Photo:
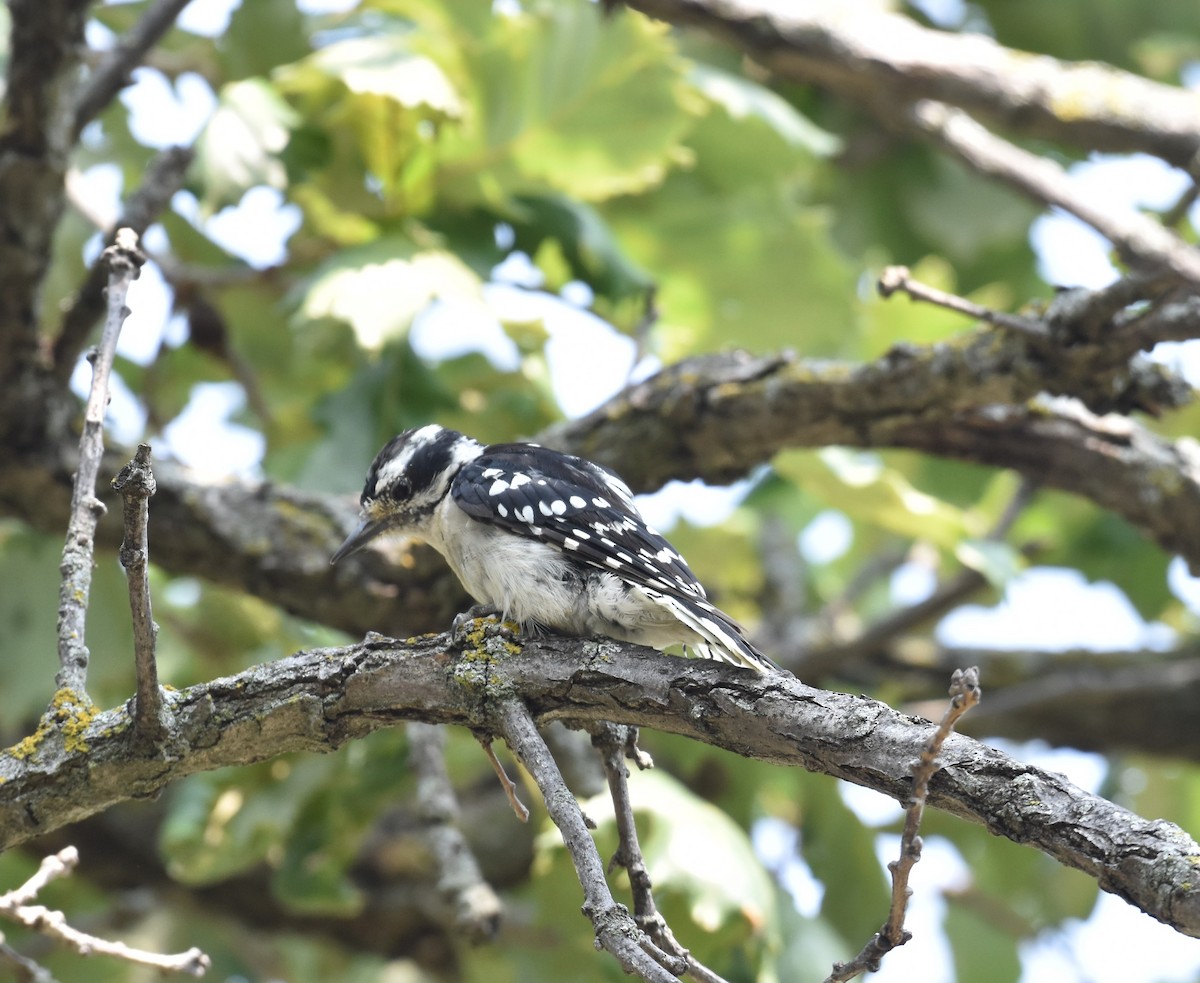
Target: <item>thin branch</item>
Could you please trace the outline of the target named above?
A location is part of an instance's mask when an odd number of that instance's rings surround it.
[[[43,967],[19,953],[4,942],[3,933],[0,933],[0,964],[7,961],[13,973],[13,978],[16,983],[57,983],[55,977]]]
[[[58,686],[84,694],[89,656],[85,641],[85,621],[90,591],[96,525],[106,509],[96,497],[96,485],[103,454],[103,424],[109,396],[109,377],[120,331],[128,312],[125,302],[130,284],[137,276],[144,258],[138,249],[136,233],[123,228],[118,232],[115,244],[104,251],[104,259],[109,269],[108,314],[100,344],[92,360],[93,375],[79,446],[79,463],[74,485],[68,530],[63,553],[57,635],[60,670],[56,680]]]
[[[70,926],[62,912],[31,903],[49,881],[69,875],[78,864],[78,854],[74,847],[67,847],[56,854],[44,858],[38,870],[25,884],[0,896],[0,916],[46,935],[72,948],[81,955],[107,955],[135,964],[200,977],[212,966],[209,957],[196,947],[174,955],[160,954],[134,948],[119,942],[111,942],[83,932]]]
[[[519,800],[517,787],[510,778],[496,755],[490,738],[480,737],[480,744],[501,785],[507,799],[517,819],[522,823],[528,822],[530,814],[528,808]]]
[[[889,266],[883,270],[878,279],[877,288],[881,296],[889,298],[898,291],[904,292],[914,300],[927,302],[980,320],[1036,337],[1046,337],[1048,333],[1046,326],[1038,321],[1021,316],[993,310],[977,304],[965,298],[942,291],[913,279],[909,269],[903,266]]]
[[[1147,216],[1131,211],[1116,216],[1110,204],[1099,205],[1084,198],[1060,165],[1048,158],[1031,153],[993,134],[965,113],[935,101],[923,100],[910,109],[909,118],[915,128],[980,173],[1004,182],[1039,203],[1062,208],[1108,238],[1126,261],[1168,271],[1183,281],[1200,287],[1200,252],[1175,234]]]
[[[425,826],[425,836],[437,868],[437,891],[450,910],[455,928],[474,943],[493,939],[499,928],[502,912],[502,903],[480,872],[478,864],[458,825],[460,817],[459,805],[446,768],[444,728],[411,721],[407,727],[409,746],[408,759],[416,776],[417,813]]]
[[[77,138],[84,126],[107,106],[122,88],[129,84],[131,72],[142,63],[147,53],[170,29],[190,0],[157,0],[103,59],[88,80],[77,101],[74,117],[74,133]]]
[[[1161,220],[1163,225],[1171,229],[1182,223],[1200,196],[1200,151],[1198,151],[1183,169],[1192,180],[1174,204],[1169,207],[1162,213]]]
[[[123,213],[110,233],[110,243],[115,241],[115,230],[122,228],[130,228],[140,237],[169,203],[173,195],[182,187],[186,172],[194,157],[194,150],[186,147],[170,147],[157,154],[146,167],[142,182],[135,192],[127,199]],[[53,344],[52,359],[55,376],[61,383],[69,379],[77,357],[96,321],[103,313],[106,270],[102,255],[91,268],[63,316],[61,329]]]
[[[158,628],[153,619],[148,574],[148,502],[157,490],[150,460],[151,445],[141,443],[132,461],[124,467],[112,481],[112,487],[123,497],[124,538],[118,554],[127,576],[134,638],[134,650],[137,685],[134,715],[137,734],[154,743],[161,741],[167,730],[163,716],[163,704],[156,663],[156,641]]]
[[[579,805],[565,783],[526,706],[518,700],[510,698],[503,701],[496,711],[498,730],[538,784],[551,819],[559,829],[584,891],[583,913],[592,921],[598,943],[615,957],[625,972],[640,977],[648,983],[675,983],[675,971],[683,968],[679,961],[659,949],[641,932],[625,907],[615,902],[606,882],[603,865]]]
[[[680,961],[689,975],[703,983],[727,983],[724,979],[694,958],[678,941],[654,902],[652,883],[641,851],[628,784],[628,770],[625,764],[626,759],[634,760],[640,769],[653,767],[652,759],[637,746],[638,728],[599,722],[586,727],[602,761],[613,803],[619,846],[608,867],[621,866],[627,871],[634,903],[634,922],[663,951]]]
[[[929,782],[940,766],[938,757],[956,722],[981,699],[978,668],[954,671],[950,688],[951,700],[940,723],[912,768],[913,789],[906,812],[899,859],[887,865],[893,881],[888,918],[883,927],[850,962],[836,964],[825,983],[844,983],[866,972],[878,972],[881,959],[890,951],[912,939],[911,933],[903,928],[908,904],[912,892],[909,886],[910,871],[920,859],[923,845],[919,832],[927,797]]]

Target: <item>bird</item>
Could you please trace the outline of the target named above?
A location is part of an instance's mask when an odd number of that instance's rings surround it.
[[[528,442],[485,445],[456,430],[432,424],[399,433],[380,450],[369,469],[360,500],[360,522],[330,558],[335,564],[385,533],[397,533],[437,549],[477,604],[461,618],[490,614],[516,622],[527,635],[603,636],[660,649],[679,645],[694,654],[767,673],[779,670],[777,665],[747,640],[740,625],[708,600],[705,590],[679,552],[641,517],[629,486],[611,471],[591,461]]]

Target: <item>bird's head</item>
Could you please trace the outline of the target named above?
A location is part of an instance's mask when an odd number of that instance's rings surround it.
[[[433,424],[399,434],[387,443],[376,456],[368,472],[360,501],[360,522],[330,559],[334,563],[362,548],[379,535],[389,531],[417,533],[449,491],[450,483],[461,467],[484,451],[481,444],[459,432]]]

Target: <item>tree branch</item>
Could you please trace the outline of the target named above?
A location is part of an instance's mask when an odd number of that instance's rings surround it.
[[[144,258],[137,249],[137,236],[123,228],[118,234],[116,243],[105,250],[104,257],[109,270],[108,315],[100,344],[93,359],[93,375],[79,447],[79,464],[75,479],[65,547],[63,552],[57,635],[60,671],[57,677],[57,687],[84,694],[89,656],[85,641],[85,622],[90,591],[96,527],[106,508],[96,497],[96,485],[103,454],[103,425],[109,397],[109,377],[121,328],[129,312],[125,302],[129,285],[137,276]]]
[[[619,472],[636,490],[655,489],[671,479],[733,480],[785,448],[826,446],[905,447],[1019,471],[1031,480],[1094,499],[1200,569],[1200,457],[1187,441],[1167,442],[1131,420],[1097,417],[1070,402],[1034,399],[1039,390],[1070,377],[1061,364],[1025,347],[1025,336],[983,330],[955,343],[897,349],[874,362],[856,366],[802,359],[788,353],[763,358],[731,353],[688,359],[630,387],[589,416],[551,427],[537,438],[543,443],[597,460]],[[155,507],[156,561],[175,573],[197,575],[242,589],[293,612],[351,632],[380,631],[400,636],[444,627],[467,603],[461,586],[431,551],[416,551],[403,567],[376,551],[367,551],[334,568],[326,560],[354,522],[353,500],[296,491],[266,483],[235,480],[204,485],[168,462],[158,463]],[[35,457],[9,457],[0,471],[0,509],[49,532],[61,529],[69,513],[69,470],[44,452]],[[100,526],[99,541],[116,549],[116,530]],[[113,454],[105,468],[112,475],[125,462]],[[1081,359],[1096,348],[1078,345]]]
[[[878,971],[881,959],[893,949],[908,942],[913,935],[903,928],[911,892],[909,881],[912,869],[920,859],[923,846],[919,831],[927,796],[929,782],[939,766],[938,758],[942,747],[962,715],[978,703],[981,697],[978,669],[973,668],[953,672],[950,690],[951,699],[938,726],[912,767],[913,789],[907,805],[899,859],[888,864],[892,880],[891,900],[887,919],[884,925],[851,961],[837,964],[825,983],[844,983],[868,971]]]
[[[166,727],[162,717],[163,708],[156,663],[156,641],[158,628],[153,619],[148,573],[148,504],[156,489],[150,462],[151,445],[141,443],[132,461],[124,467],[112,481],[112,486],[123,498],[124,537],[118,555],[127,575],[134,639],[134,651],[137,685],[134,716],[137,731],[148,740],[156,741],[165,736]]]
[[[624,0],[629,7],[677,25],[699,27],[781,77],[800,83],[815,83],[874,112],[889,126],[894,124],[897,104],[929,99],[959,107],[1017,134],[1073,145],[1085,151],[1146,152],[1186,170],[1200,148],[1200,132],[1196,125],[1200,95],[1097,63],[1071,63],[1007,48],[979,33],[954,33],[922,27],[906,16],[878,10],[848,12],[836,6],[768,3],[764,0]]]
[[[495,710],[495,727],[537,782],[551,818],[559,829],[584,891],[583,913],[593,922],[597,942],[617,959],[624,971],[652,983],[675,983],[675,972],[683,969],[679,961],[662,952],[639,929],[624,906],[615,902],[607,885],[603,865],[580,807],[564,781],[553,757],[540,735],[528,709],[518,698],[500,698]]]
[[[141,185],[127,199],[123,213],[111,230],[107,230],[110,244],[114,241],[117,228],[130,228],[140,237],[168,205],[172,197],[182,186],[186,172],[194,158],[194,150],[186,147],[170,147],[157,154],[146,167]],[[104,310],[104,289],[106,268],[102,258],[94,263],[63,316],[61,329],[53,344],[52,359],[55,378],[62,384],[69,379],[79,353],[82,349],[93,326]]]
[[[657,907],[650,878],[641,850],[628,783],[627,758],[634,760],[641,769],[653,767],[652,758],[638,747],[638,728],[620,726],[605,722],[595,722],[586,727],[601,758],[614,808],[614,815],[618,836],[618,848],[609,865],[609,870],[618,865],[626,870],[634,903],[634,920],[639,929],[663,952],[679,961],[676,965],[702,983],[727,983],[724,979],[697,960],[677,939]]]
[[[69,846],[55,855],[44,858],[37,872],[21,886],[0,896],[0,915],[66,944],[82,955],[105,955],[138,965],[149,966],[163,971],[183,973],[196,977],[203,976],[211,966],[209,957],[196,948],[174,955],[164,955],[130,947],[120,942],[111,942],[81,931],[71,926],[63,913],[32,903],[49,881],[69,875],[78,864],[78,852]]]
[[[36,736],[0,754],[0,848],[11,846],[131,798],[149,796],[188,774],[262,760],[289,751],[323,751],[405,719],[486,729],[493,726],[498,694],[509,693],[524,701],[536,718],[617,722],[675,733],[741,754],[832,775],[904,801],[911,785],[903,763],[917,758],[934,727],[865,698],[815,690],[783,675],[763,676],[715,663],[674,658],[610,640],[549,639],[526,642],[519,656],[501,660],[453,650],[446,635],[417,637],[405,643],[375,640],[339,650],[314,650],[168,695],[172,711],[172,733],[155,753],[137,750],[128,707],[87,715],[65,733],[48,723]],[[944,747],[945,767],[931,780],[929,804],[1037,849],[1095,878],[1104,888],[1185,934],[1200,938],[1200,885],[1192,865],[1200,846],[1170,822],[1145,820],[1054,775],[1026,765],[966,737],[952,736]]]
[[[0,147],[0,405],[24,409],[39,402],[31,374],[40,363],[37,300],[50,259],[52,240],[63,206],[63,179],[72,142],[69,102],[81,51],[89,0],[49,3],[42,0],[10,0],[8,5],[12,23]],[[30,422],[0,411],[0,423],[30,427]]]
[[[470,941],[479,942],[493,938],[499,929],[503,904],[482,876],[475,858],[458,826],[459,808],[446,767],[444,729],[417,722],[409,722],[407,729],[409,744],[409,760],[417,779],[416,795],[419,817],[425,825],[425,836],[437,868],[437,890],[450,912],[452,925]]]
[[[914,127],[980,173],[1009,185],[1039,203],[1058,207],[1072,214],[1110,240],[1122,258],[1136,266],[1165,270],[1194,287],[1200,286],[1200,252],[1151,217],[1134,212],[1116,215],[1110,204],[1103,206],[1089,201],[1079,194],[1063,167],[1049,158],[1029,152],[991,133],[965,113],[934,101],[917,102],[908,115]]]
[[[105,56],[92,74],[77,101],[73,123],[75,139],[85,125],[105,108],[123,87],[129,84],[131,71],[142,63],[147,53],[173,26],[180,13],[191,0],[157,0]]]

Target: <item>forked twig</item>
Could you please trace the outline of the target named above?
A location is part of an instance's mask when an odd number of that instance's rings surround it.
[[[196,947],[174,955],[158,954],[92,936],[69,925],[63,912],[32,903],[47,884],[56,879],[70,875],[78,863],[78,851],[73,847],[67,847],[55,854],[44,858],[38,870],[24,884],[0,896],[0,916],[51,937],[71,947],[82,955],[108,955],[135,964],[149,966],[166,971],[183,973],[196,977],[202,976],[212,966],[209,957]]]

